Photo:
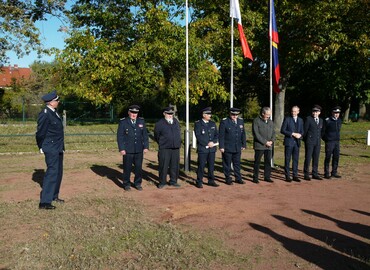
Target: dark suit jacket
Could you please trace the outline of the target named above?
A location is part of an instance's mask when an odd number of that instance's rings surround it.
[[[144,119],[142,118],[137,118],[135,125],[132,124],[131,119],[128,117],[120,120],[117,132],[117,140],[119,151],[125,150],[128,153],[140,153],[145,149],[149,149],[149,142],[148,135]]]
[[[229,117],[223,119],[220,124],[219,131],[219,148],[225,150],[225,152],[237,153],[242,151],[241,149],[246,147],[246,136],[243,119],[237,118],[237,124],[235,125]]]
[[[323,119],[319,117],[319,124],[317,125],[313,117],[312,116],[308,116],[305,121],[304,126],[304,140],[306,144],[315,145],[321,145],[321,141],[323,124]]]
[[[295,142],[296,141],[299,147],[301,143],[301,139],[297,139],[293,137],[292,138],[292,133],[298,133],[302,135],[303,137],[304,133],[304,128],[303,119],[299,117],[297,117],[297,123],[295,123],[294,119],[292,116],[288,116],[284,118],[280,132],[284,135],[285,135],[284,140],[284,145],[287,146],[293,146]]]
[[[48,107],[44,108],[39,114],[37,122],[36,141],[39,149],[42,149],[44,153],[60,153],[64,151],[64,130],[62,120],[53,110]]]

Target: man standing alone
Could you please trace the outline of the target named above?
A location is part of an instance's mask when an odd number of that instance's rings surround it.
[[[165,187],[167,183],[166,180],[168,172],[170,176],[169,185],[175,187],[181,187],[177,182],[179,175],[180,148],[181,146],[181,131],[179,121],[173,117],[174,111],[172,107],[168,107],[163,110],[164,118],[160,119],[155,125],[154,130],[154,137],[159,147],[158,155],[159,171],[159,181],[158,188],[160,189]]]
[[[341,109],[338,105],[332,109],[332,113],[331,117],[325,119],[324,124],[324,133],[323,138],[325,142],[325,150],[324,173],[325,171],[324,177],[329,180],[331,177],[338,178],[342,177],[337,173],[340,153],[340,132],[342,124],[342,120],[339,118]],[[331,174],[329,167],[331,158],[332,160],[332,167]]]
[[[285,163],[284,168],[286,181],[291,182],[292,180],[290,176],[290,161],[293,157],[292,163],[293,181],[301,182],[298,176],[298,170],[299,154],[301,143],[301,139],[303,135],[303,120],[298,116],[299,112],[299,106],[293,106],[291,110],[291,116],[285,117],[281,128],[281,132],[284,136],[284,145]]]
[[[134,165],[134,172],[135,176],[134,181],[134,187],[141,192],[142,188],[142,173],[143,153],[147,152],[149,148],[149,142],[148,135],[144,119],[137,117],[140,109],[139,105],[130,105],[128,112],[129,117],[123,118],[120,120],[117,132],[117,141],[120,154],[123,156],[123,169],[124,173],[123,180],[123,184],[124,190],[129,191],[131,190],[130,176],[132,168],[132,165]]]
[[[65,201],[59,198],[59,194],[63,173],[64,142],[64,130],[62,120],[56,110],[59,104],[59,97],[55,90],[50,93],[43,96],[42,100],[46,103],[46,107],[39,113],[37,123],[36,141],[40,152],[44,154],[47,167],[42,186],[40,197],[39,209],[51,210],[56,208],[51,203],[54,201],[62,204]]]

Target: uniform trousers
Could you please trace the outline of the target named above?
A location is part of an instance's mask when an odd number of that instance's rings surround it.
[[[197,183],[202,183],[203,181],[204,169],[207,163],[208,171],[208,183],[213,183],[214,181],[214,172],[215,152],[210,152],[208,153],[198,153],[198,159],[197,178]]]
[[[163,185],[166,184],[166,179],[169,171],[170,179],[169,183],[170,185],[178,183],[177,182],[177,180],[179,176],[179,167],[180,155],[180,151],[179,147],[174,149],[159,149],[158,153],[159,169],[159,184]]]
[[[332,168],[331,175],[336,175],[337,173],[338,166],[340,153],[340,145],[339,141],[329,141],[325,143],[325,159],[324,164],[325,176],[329,176],[330,175],[329,172],[330,159],[332,158]]]
[[[222,153],[222,159],[223,167],[225,178],[227,183],[231,183],[231,175],[230,177],[231,171],[231,163],[233,164],[233,168],[235,177],[235,181],[239,182],[242,181],[240,170],[240,168],[241,152],[226,152]]]
[[[63,174],[63,160],[64,154],[63,152],[59,153],[52,152],[44,152],[45,160],[47,167],[45,175],[43,181],[42,186],[42,190],[40,194],[40,203],[50,203],[54,200],[58,198]]]
[[[285,155],[285,165],[284,169],[285,171],[285,175],[288,179],[290,176],[290,162],[292,157],[292,165],[293,177],[298,177],[298,170],[299,152],[300,148],[298,145],[297,141],[294,141],[294,145],[290,146],[291,145],[287,146],[286,144],[284,153]]]
[[[312,175],[314,176],[318,176],[318,167],[320,151],[321,145],[318,144],[314,145],[310,144],[305,144],[305,152],[304,171],[304,176],[307,177],[308,177],[310,173],[310,169],[309,169],[311,161],[312,158]]]
[[[254,173],[253,178],[254,180],[258,180],[259,174],[260,162],[263,155],[264,157],[264,178],[265,180],[270,179],[271,175],[271,166],[272,150],[255,150],[254,157]]]
[[[134,181],[134,186],[141,186],[142,180],[142,170],[143,156],[143,152],[138,152],[140,153],[126,153],[123,157],[123,169],[124,173],[123,182],[124,187],[129,187],[130,185],[130,176],[132,168],[132,164],[134,167],[134,176],[135,174]]]

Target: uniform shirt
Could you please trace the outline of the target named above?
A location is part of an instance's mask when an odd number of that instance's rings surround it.
[[[120,120],[117,132],[117,140],[119,151],[125,150],[127,154],[128,153],[140,153],[145,149],[149,149],[149,142],[148,135],[144,119],[142,118],[137,118],[134,125],[129,117],[128,118],[124,118]]]
[[[37,121],[36,141],[38,148],[41,149],[45,153],[52,152],[56,153],[60,153],[64,151],[64,131],[62,119],[58,115],[56,111],[49,107],[44,108],[39,114]]]
[[[171,125],[165,118],[161,118],[155,125],[154,130],[154,137],[159,146],[159,149],[177,149],[181,147],[181,131],[179,121],[175,118],[173,118],[173,122]]]
[[[217,143],[218,141],[218,131],[215,122],[210,120],[207,124],[203,119],[196,121],[194,126],[194,130],[197,141],[197,152],[199,153],[203,153],[216,152],[217,148],[216,146],[215,146],[211,148],[207,148],[209,142]]]
[[[340,139],[340,133],[342,122],[343,121],[339,118],[329,117],[325,119],[323,129],[324,129],[323,133],[324,133],[323,137],[324,141],[339,141]]]
[[[225,118],[220,122],[219,133],[219,145],[220,149],[224,149],[225,152],[229,152],[234,153],[241,152],[242,148],[246,148],[246,134],[244,126],[244,120],[238,117],[235,124],[230,118]]]

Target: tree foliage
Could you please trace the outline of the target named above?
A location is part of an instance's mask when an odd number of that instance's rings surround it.
[[[14,51],[18,57],[21,57],[28,54],[32,51],[36,51],[39,55],[44,54],[49,54],[51,50],[44,48],[44,47],[40,39],[40,32],[35,23],[41,20],[45,20],[47,15],[60,16],[64,9],[66,0],[37,0],[33,1],[29,0],[4,0],[0,2],[0,63],[5,63],[9,60],[6,57],[6,51]]]

